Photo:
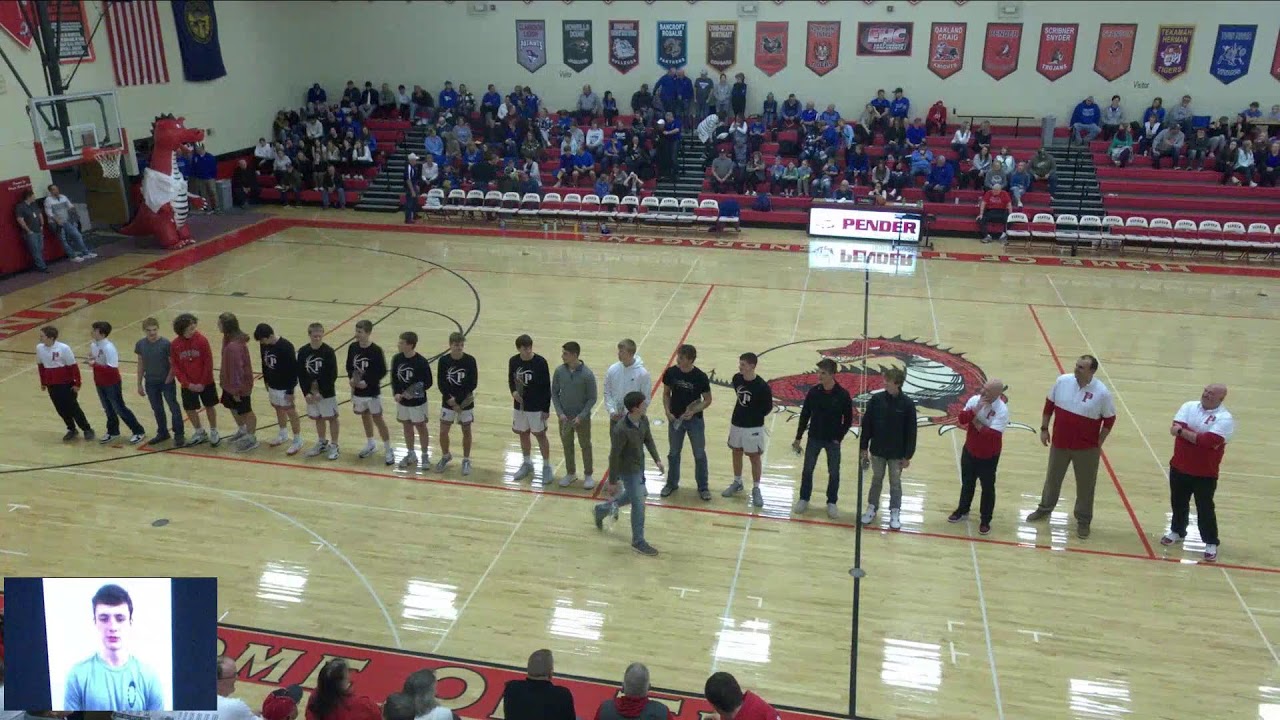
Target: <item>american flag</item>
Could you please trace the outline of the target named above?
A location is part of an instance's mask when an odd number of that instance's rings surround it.
[[[156,0],[129,0],[106,3],[106,24],[116,86],[129,86],[165,83],[170,82],[160,24],[160,16]]]

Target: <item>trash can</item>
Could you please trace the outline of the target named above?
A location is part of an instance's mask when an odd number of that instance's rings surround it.
[[[224,211],[233,207],[233,197],[230,179],[217,179],[215,182],[215,190],[216,206],[219,211]]]
[[[1042,117],[1041,122],[1041,142],[1043,146],[1050,146],[1053,142],[1058,118],[1054,115],[1047,115]]]

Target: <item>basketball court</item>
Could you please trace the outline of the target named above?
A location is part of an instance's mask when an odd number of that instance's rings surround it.
[[[681,717],[692,717],[706,674],[726,669],[793,717],[843,715],[848,709],[857,473],[852,437],[846,444],[839,520],[815,510],[793,517],[801,459],[790,451],[799,403],[818,358],[836,358],[844,382],[874,389],[879,366],[904,366],[923,418],[916,456],[904,476],[903,530],[890,532],[883,516],[864,532],[857,672],[857,713],[872,718],[1280,717],[1280,578],[1271,513],[1271,428],[1280,423],[1273,369],[1280,318],[1267,276],[1187,264],[986,255],[974,241],[945,241],[909,275],[872,275],[866,307],[863,274],[810,269],[803,236],[760,230],[718,240],[410,227],[380,216],[280,210],[243,229],[161,258],[127,253],[4,297],[0,339],[0,453],[4,458],[0,562],[5,574],[217,575],[224,647],[238,659],[250,705],[274,685],[306,679],[293,663],[305,650],[356,657],[375,650],[459,661],[440,694],[466,717],[498,717],[469,681],[549,646],[559,673],[613,688],[627,663],[642,659]],[[194,312],[210,338],[220,312],[234,311],[246,327],[265,321],[298,344],[309,322],[323,323],[340,354],[360,318],[375,321],[374,340],[391,349],[400,331],[417,331],[428,356],[444,350],[449,332],[462,329],[480,368],[473,475],[403,472],[354,458],[362,440],[358,421],[343,404],[341,459],[303,459],[266,446],[243,456],[227,448],[154,449],[59,441],[63,431],[38,384],[33,361],[38,327],[51,322],[79,355],[88,347],[90,322],[106,319],[126,359],[145,319]],[[589,519],[594,492],[511,480],[520,460],[503,369],[517,335],[527,332],[553,365],[563,342],[575,339],[601,382],[619,339],[632,337],[655,379],[685,341],[698,347],[698,365],[724,384],[744,351],[756,352],[774,391],[761,511],[718,494],[729,481],[727,388],[717,384],[707,417],[713,501],[697,500],[687,453],[681,491],[662,500],[660,476],[648,473],[647,538],[663,553],[654,560],[630,552],[627,518],[600,534]],[[1047,454],[1034,432],[1049,383],[1082,352],[1101,358],[1099,377],[1115,391],[1119,418],[1106,447],[1091,538],[1079,540],[1069,519],[1073,481],[1049,523],[1022,523],[1039,498]],[[1194,527],[1184,548],[1158,545],[1168,523],[1167,468],[1172,413],[1212,381],[1226,381],[1239,430],[1227,453],[1217,499],[1224,543],[1217,564],[1202,563]],[[993,533],[979,538],[976,524],[947,524],[958,495],[959,432],[950,414],[987,376],[1005,379],[1014,424],[1004,440]],[[372,695],[399,682],[370,673],[355,678]],[[81,400],[99,432],[103,415],[91,390]],[[146,402],[128,398],[149,431],[155,429]],[[302,650],[268,638],[307,638]],[[665,425],[654,433],[666,452]]]

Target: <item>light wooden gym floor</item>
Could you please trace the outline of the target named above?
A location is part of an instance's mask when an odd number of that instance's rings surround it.
[[[343,404],[341,460],[287,458],[280,447],[238,456],[226,447],[160,452],[59,441],[63,428],[37,386],[34,329],[0,340],[0,501],[9,508],[0,527],[0,567],[5,575],[217,575],[220,613],[229,624],[517,665],[533,648],[550,647],[561,672],[610,680],[636,659],[649,663],[656,685],[698,693],[708,672],[726,669],[774,703],[832,714],[847,709],[857,468],[854,437],[846,443],[840,520],[788,514],[799,484],[799,458],[788,450],[796,419],[782,410],[771,419],[762,511],[718,495],[731,477],[725,446],[731,391],[716,386],[707,431],[713,501],[698,501],[687,450],[681,492],[661,500],[661,478],[650,472],[646,536],[663,554],[654,560],[631,553],[627,518],[602,535],[590,524],[591,492],[511,481],[520,455],[510,425],[504,366],[516,335],[527,331],[554,367],[562,341],[576,340],[601,383],[618,339],[632,337],[656,380],[682,340],[698,346],[700,367],[727,380],[741,351],[763,352],[759,372],[770,379],[809,372],[823,350],[843,347],[861,336],[862,276],[808,270],[805,254],[384,231],[355,227],[291,227],[196,263],[177,261],[161,276],[53,321],[82,358],[91,321],[109,319],[123,357],[131,360],[141,318],[194,312],[212,339],[219,312],[234,311],[247,329],[264,320],[297,344],[311,321],[324,323],[335,346],[348,341],[357,318],[378,321],[374,337],[390,353],[401,330],[418,331],[428,355],[444,348],[447,334],[461,325],[481,369],[473,475],[397,472],[354,456],[362,442],[359,422]],[[994,531],[980,539],[975,525],[946,523],[958,495],[957,460],[963,434],[925,425],[904,484],[903,531],[891,533],[880,519],[864,535],[858,712],[874,718],[1280,717],[1280,565],[1277,561],[1272,438],[1280,419],[1280,387],[1274,375],[1280,338],[1274,279],[925,259],[911,277],[873,276],[869,336],[939,344],[964,356],[942,364],[1006,380],[1014,422],[1035,426],[1047,386],[1079,353],[1097,354],[1120,413],[1100,474],[1092,538],[1080,541],[1069,518],[1075,485],[1069,479],[1051,523],[1023,524],[1039,497],[1046,453],[1030,430],[1010,429],[1001,461]],[[1227,382],[1238,430],[1226,456],[1217,498],[1223,542],[1218,565],[1203,565],[1194,528],[1185,549],[1159,546],[1169,515],[1166,472],[1171,414],[1213,381]],[[4,298],[5,316],[143,267],[155,257],[120,256]],[[748,230],[742,240],[804,243],[800,233]],[[341,218],[401,230],[398,216],[349,215]],[[596,414],[597,476],[608,453],[604,423]],[[80,395],[96,431],[105,427],[95,394]],[[155,427],[144,399],[126,396],[149,432]],[[981,252],[973,241],[950,241],[943,250]],[[256,392],[254,406],[267,425],[265,394]],[[901,361],[873,354],[870,367]],[[433,392],[432,455],[438,456]],[[552,461],[564,470],[554,432]],[[815,501],[826,482],[820,462]]]

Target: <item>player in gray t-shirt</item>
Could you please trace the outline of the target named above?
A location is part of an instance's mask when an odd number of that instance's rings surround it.
[[[97,591],[92,600],[94,627],[102,646],[96,654],[76,664],[68,673],[62,711],[113,711],[126,712],[157,711],[165,709],[160,681],[157,674],[130,653],[129,642],[133,624],[133,602],[128,592],[116,584],[106,584]]]
[[[142,324],[145,336],[137,341],[134,351],[138,358],[137,371],[138,395],[147,397],[155,416],[158,430],[155,436],[148,441],[148,445],[155,445],[167,441],[173,436],[176,440],[175,447],[181,447],[185,444],[183,415],[177,399],[177,393],[170,364],[170,340],[160,335],[158,319],[147,317]],[[164,409],[166,402],[171,412],[173,435],[168,432]]]

